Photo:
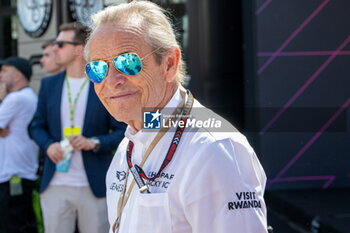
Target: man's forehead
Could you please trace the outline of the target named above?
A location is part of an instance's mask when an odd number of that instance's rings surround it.
[[[43,52],[44,54],[47,53],[51,52],[52,50],[52,46],[50,45],[46,47]]]
[[[64,30],[66,31],[62,31],[58,34],[57,39],[64,39],[62,38],[67,39],[73,39],[74,35],[75,37],[75,32],[72,30]]]
[[[15,70],[17,69],[13,66],[9,65],[2,65],[1,68],[1,70]]]
[[[122,24],[104,23],[106,24],[102,24],[95,29],[93,33],[93,35],[99,36],[106,36],[110,37],[113,36],[116,38],[120,38],[120,39],[132,37],[138,37],[142,38],[143,36],[143,32],[141,28],[139,26],[127,24]]]
[[[13,75],[14,74],[17,72],[21,72],[19,71],[18,71],[16,67],[9,65],[2,65],[0,70],[8,73],[9,74]]]
[[[91,38],[91,42],[89,50],[90,58],[93,60],[97,58],[100,59],[107,57],[116,55],[116,53],[131,52],[139,52],[139,50],[148,46],[144,40],[141,36],[139,29],[132,28],[121,27],[110,29],[112,28],[106,26],[100,28],[93,32]]]

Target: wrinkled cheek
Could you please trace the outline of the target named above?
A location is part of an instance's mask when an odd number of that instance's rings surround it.
[[[95,92],[100,100],[103,101],[104,101],[103,98],[102,94],[103,88],[102,84],[98,84],[94,83],[94,88]]]
[[[104,99],[103,103],[108,110],[111,111],[117,111],[121,108],[122,104],[118,103],[117,101],[105,100]]]
[[[108,111],[109,109],[108,110],[109,106],[109,102],[102,99],[102,101],[101,101],[105,108],[107,108]]]
[[[116,104],[109,101],[102,101],[102,102],[104,106],[111,116],[112,116],[116,119],[119,120],[117,119],[120,112],[120,106],[119,106]]]

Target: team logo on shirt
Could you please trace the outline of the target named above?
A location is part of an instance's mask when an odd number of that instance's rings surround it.
[[[116,171],[116,176],[117,180],[116,180],[109,185],[109,189],[113,191],[121,192],[123,189],[125,184],[125,180],[123,183],[122,181],[126,179],[126,172],[124,171]]]
[[[253,208],[261,208],[261,201],[259,200],[258,199],[256,192],[236,192],[235,195],[235,199],[237,200],[230,202],[228,202],[228,210],[242,209]]]
[[[143,114],[144,125],[144,129],[159,129],[161,126],[161,114],[158,109],[157,111],[145,111]]]
[[[119,181],[123,181],[126,177],[126,172],[124,171],[116,171],[116,176]]]
[[[151,181],[149,180],[146,181],[146,184],[151,187],[157,188],[168,189],[169,185],[170,185],[173,178],[174,178],[174,174],[171,174],[163,172],[159,174],[158,178],[155,178],[157,179]],[[149,172],[148,175],[149,177],[153,177],[158,174],[155,172]]]
[[[169,173],[161,172],[158,177],[154,180],[144,180],[147,185],[151,188],[156,189],[163,189],[167,190],[171,183],[171,182],[175,175]],[[109,185],[109,190],[110,190],[118,192],[122,192],[123,188],[124,188],[126,176],[126,172],[124,171],[116,171],[116,177],[117,179]],[[148,177],[153,177],[157,175],[157,173],[155,172],[148,172]]]

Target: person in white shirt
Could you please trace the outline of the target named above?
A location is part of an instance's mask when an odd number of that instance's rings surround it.
[[[25,232],[33,233],[37,231],[35,218],[32,201],[32,192],[35,186],[36,174],[38,166],[38,148],[34,142],[30,138],[28,132],[28,126],[35,112],[37,101],[37,97],[33,91],[29,86],[32,70],[30,62],[24,58],[14,57],[10,57],[0,62],[1,67],[0,76],[0,82],[4,91],[0,105],[0,232],[12,233]]]
[[[135,1],[104,9],[93,16],[92,31],[85,47],[86,73],[93,82],[96,93],[104,105],[114,118],[128,124],[124,139],[119,146],[110,166],[106,178],[108,214],[110,226],[110,233],[226,233],[267,233],[266,207],[263,197],[266,180],[264,171],[247,139],[230,124],[219,116],[204,107],[187,91],[181,86],[184,75],[184,63],[181,56],[181,51],[170,22],[161,8],[154,3],[143,1]],[[213,132],[216,126],[222,132]]]

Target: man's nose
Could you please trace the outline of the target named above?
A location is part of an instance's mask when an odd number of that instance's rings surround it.
[[[114,67],[113,66],[109,66],[109,68],[107,76],[104,81],[105,81],[105,84],[110,85],[114,87],[114,86],[121,85],[125,83],[127,79],[127,77],[120,72]]]

